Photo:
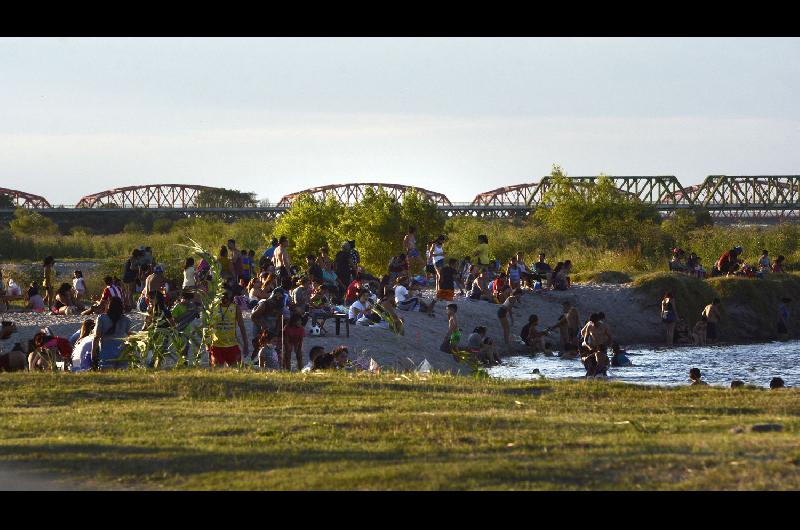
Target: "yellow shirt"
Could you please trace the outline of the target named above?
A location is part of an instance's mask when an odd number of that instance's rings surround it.
[[[239,345],[236,335],[236,312],[237,306],[231,302],[227,307],[221,306],[214,312],[211,320],[212,340],[212,345],[220,347],[229,347]]]

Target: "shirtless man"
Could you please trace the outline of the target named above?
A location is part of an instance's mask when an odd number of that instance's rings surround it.
[[[596,350],[602,346],[609,347],[612,343],[612,339],[609,327],[605,322],[605,314],[601,312],[597,314],[597,319],[591,327],[589,328],[588,333],[591,338],[591,342],[592,348]]]
[[[148,301],[148,314],[145,320],[144,328],[148,327],[153,322],[157,313],[161,312],[173,327],[175,323],[168,307],[162,290],[166,282],[162,265],[156,265],[151,273],[145,280],[144,291]]]
[[[711,304],[708,304],[704,309],[700,315],[707,317],[706,336],[708,342],[713,343],[717,341],[717,326],[721,319],[721,314],[719,310],[720,298],[714,298]]]
[[[290,272],[289,272],[291,265],[287,250],[288,240],[286,236],[281,236],[279,240],[279,245],[275,250],[273,257],[273,264],[277,273],[280,278],[281,287],[285,289],[290,288]]]

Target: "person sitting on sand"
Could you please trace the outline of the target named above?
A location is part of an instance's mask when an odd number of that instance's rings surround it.
[[[771,269],[773,273],[782,273],[785,271],[783,270],[785,258],[783,255],[779,255],[775,260],[772,265]]]
[[[418,310],[432,316],[434,315],[435,300],[429,302],[423,301],[416,290],[411,291],[408,287],[408,277],[400,277],[396,280],[396,284],[394,292],[396,305],[398,309],[405,311],[413,311]]]
[[[500,321],[503,331],[504,344],[508,354],[511,354],[510,343],[510,328],[514,323],[513,306],[519,302],[519,295],[522,294],[518,291],[514,291],[500,306],[497,312],[497,316]]]
[[[695,325],[691,333],[693,344],[697,346],[706,346],[707,321],[707,317],[702,314],[700,319]]]
[[[532,313],[529,317],[528,322],[521,330],[520,336],[527,346],[530,353],[535,353],[539,351],[544,351],[545,344],[544,339],[550,330],[540,331],[536,329],[539,320],[538,315]]]
[[[695,367],[690,369],[689,373],[689,377],[691,381],[690,386],[700,386],[707,385],[709,384],[701,379],[701,373],[699,369]]]
[[[106,276],[104,279],[105,286],[103,290],[99,301],[93,304],[81,314],[85,316],[92,314],[102,314],[106,312],[110,303],[111,298],[116,297],[124,299],[124,293],[119,287],[115,285],[114,278],[110,276]]]
[[[512,289],[508,280],[505,272],[499,271],[491,283],[492,297],[495,303],[502,304],[508,297],[511,293]]]
[[[376,323],[381,320],[379,315],[372,311],[372,303],[369,301],[368,296],[369,292],[366,290],[362,290],[359,294],[357,300],[351,304],[348,313],[348,318],[351,324],[355,324],[363,319]]]
[[[48,327],[34,335],[33,342],[34,350],[29,353],[28,362],[29,371],[40,370],[58,370],[56,362],[64,362],[65,369],[68,369],[70,363],[73,350],[72,346],[66,338],[53,335]]]
[[[520,287],[526,286],[530,289],[534,288],[533,287],[533,283],[535,280],[536,275],[528,268],[524,261],[524,253],[520,252],[516,252],[515,259],[520,276]]]
[[[93,333],[95,325],[95,321],[91,319],[86,319],[82,324],[77,342],[74,346],[72,354],[71,370],[74,372],[81,371],[88,371],[92,369],[92,359],[91,355],[93,339],[94,341]]]
[[[538,255],[538,260],[533,265],[533,270],[535,273],[535,279],[540,282],[541,282],[544,287],[549,287],[552,270],[551,266],[545,261],[545,253],[541,251]]]
[[[771,272],[771,261],[768,250],[764,249],[759,259],[758,264],[758,270],[761,275]]]
[[[28,308],[37,313],[41,313],[45,311],[45,307],[44,300],[40,293],[39,288],[36,282],[31,282],[30,286],[27,292],[28,303],[27,306]]]
[[[500,364],[500,358],[494,347],[490,338],[486,336],[487,330],[486,326],[477,326],[467,340],[467,351],[476,355],[479,361],[485,364]]]
[[[492,290],[489,285],[488,272],[485,267],[480,270],[479,274],[472,282],[469,298],[476,300],[483,300],[493,302],[493,297]]]
[[[65,282],[61,284],[55,297],[55,302],[53,307],[55,314],[66,315],[74,315],[79,313],[84,309],[82,305],[73,298],[72,287],[70,284]]]
[[[613,353],[610,363],[612,367],[625,367],[632,366],[632,363],[625,351],[621,349],[619,343],[614,343],[612,346],[612,353]]]
[[[359,296],[359,292],[363,290],[367,287],[365,282],[362,277],[362,272],[357,272],[354,279],[347,287],[345,291],[344,305],[349,305],[356,301]]]

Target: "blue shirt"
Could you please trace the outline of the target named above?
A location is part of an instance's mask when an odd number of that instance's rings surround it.
[[[263,254],[263,256],[272,259],[272,258],[277,247],[273,246],[268,247]]]

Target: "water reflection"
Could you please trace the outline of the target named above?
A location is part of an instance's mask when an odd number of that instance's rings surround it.
[[[740,345],[728,345],[705,347],[684,346],[671,349],[633,346],[626,349],[634,366],[608,369],[609,379],[638,384],[650,384],[670,386],[688,384],[688,370],[696,366],[701,370],[704,381],[714,385],[729,386],[732,380],[739,379],[747,383],[767,388],[772,377],[782,377],[787,386],[800,386],[800,341]],[[504,358],[503,365],[490,368],[489,372],[492,377],[515,379],[531,379],[535,377],[532,372],[536,367],[546,378],[579,378],[586,374],[580,359],[566,360],[537,354],[536,356],[517,356]]]

